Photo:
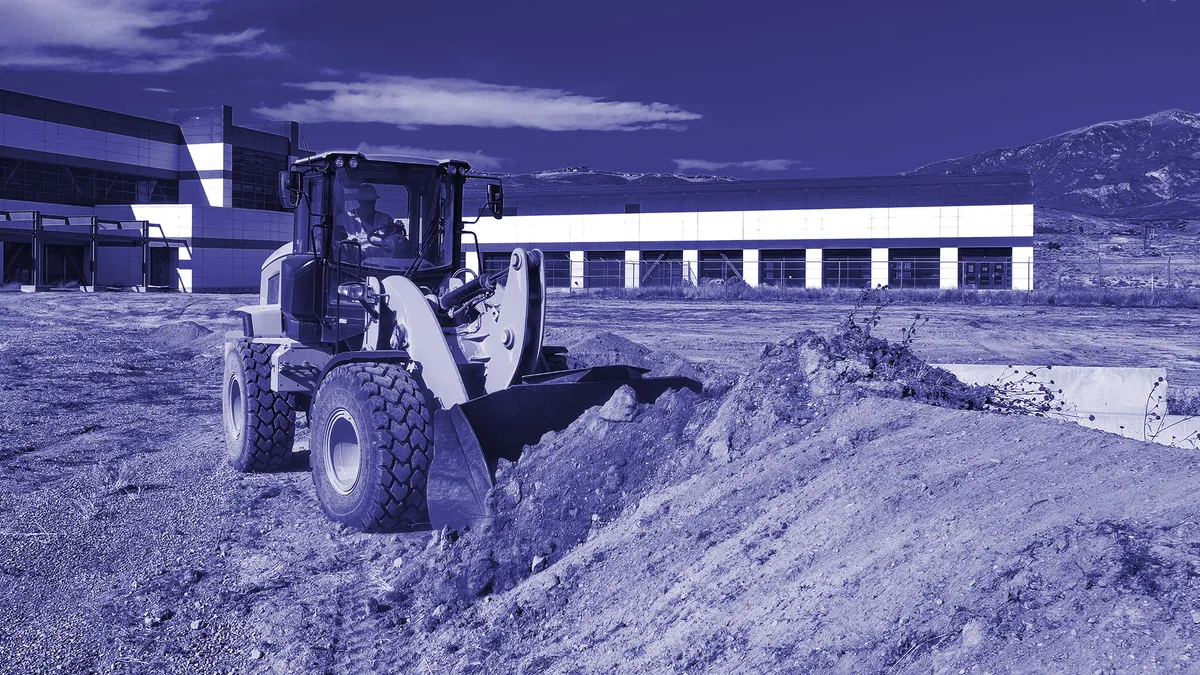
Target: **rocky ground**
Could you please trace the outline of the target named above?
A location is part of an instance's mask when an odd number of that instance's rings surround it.
[[[892,343],[837,325],[846,312],[830,310],[785,323],[709,305],[702,322],[685,302],[653,327],[628,304],[554,300],[551,335],[581,363],[627,362],[703,380],[703,393],[673,392],[641,405],[622,393],[500,468],[493,499],[498,518],[488,529],[365,536],[330,523],[321,516],[306,469],[303,432],[292,471],[239,476],[224,463],[217,396],[222,332],[235,324],[228,312],[247,297],[0,295],[0,672],[411,672],[415,673],[1034,672],[1191,671],[1200,624],[1200,513],[1193,496],[1200,488],[1192,452],[1135,442],[1058,421],[988,412],[987,393],[962,387],[922,361],[949,361],[989,334],[988,350],[1019,360],[1029,350],[1003,321],[897,347],[907,316],[888,317],[874,330]],[[1076,357],[1127,350],[1141,320],[1165,343],[1172,325],[1151,311],[1094,330],[1070,308],[1051,308],[1064,332],[1054,347]],[[1196,330],[1176,330],[1176,348],[1195,355]]]

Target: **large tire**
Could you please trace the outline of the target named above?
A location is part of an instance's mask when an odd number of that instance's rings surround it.
[[[271,371],[271,355],[278,345],[259,344],[240,339],[227,354],[221,395],[223,423],[227,446],[227,459],[238,472],[279,470],[286,464],[293,449],[295,422],[295,409],[292,395],[276,393],[270,389]]]
[[[386,363],[352,363],[335,368],[319,386],[313,406],[310,426],[311,466],[318,499],[329,518],[364,531],[400,531],[420,528],[428,524],[426,489],[432,450],[433,420],[422,389],[404,367]]]

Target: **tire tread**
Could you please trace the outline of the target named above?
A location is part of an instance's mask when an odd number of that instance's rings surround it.
[[[372,486],[371,502],[343,522],[366,531],[394,531],[413,528],[428,523],[426,485],[432,450],[428,438],[432,423],[424,396],[414,378],[399,365],[390,363],[351,363],[338,367],[321,386],[354,386],[365,396],[366,407],[376,440],[377,462],[383,476],[378,486]],[[319,459],[313,454],[314,468]],[[314,481],[319,472],[314,470]]]
[[[244,370],[246,411],[241,452],[237,457],[231,457],[231,464],[240,471],[263,472],[277,470],[286,465],[293,450],[295,431],[295,406],[292,396],[272,391],[270,387],[271,371],[271,357],[278,345],[255,343],[249,340],[240,340],[236,347],[237,358]]]

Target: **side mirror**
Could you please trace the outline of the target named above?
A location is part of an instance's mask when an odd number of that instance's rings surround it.
[[[502,184],[487,184],[487,207],[491,212],[494,218],[499,219],[503,217],[504,203]]]
[[[281,204],[285,210],[294,210],[299,204],[301,194],[302,178],[302,174],[297,171],[284,171],[279,173],[278,177],[279,191],[279,197]]]

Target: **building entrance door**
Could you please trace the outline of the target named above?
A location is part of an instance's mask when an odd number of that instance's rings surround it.
[[[149,264],[148,277],[148,284],[153,287],[165,288],[174,286],[175,272],[178,255],[177,249],[167,246],[155,246],[149,248],[148,260]]]
[[[6,241],[3,246],[3,259],[0,274],[0,283],[18,283],[24,285],[33,285],[33,271],[32,244]]]
[[[1011,259],[977,259],[960,262],[961,273],[960,287],[964,288],[987,289],[1012,289],[1012,268]]]
[[[61,245],[49,244],[44,247],[46,258],[44,264],[44,283],[50,286],[69,287],[85,286],[90,284],[86,270],[85,261],[87,257],[85,251],[86,247],[81,245]]]

